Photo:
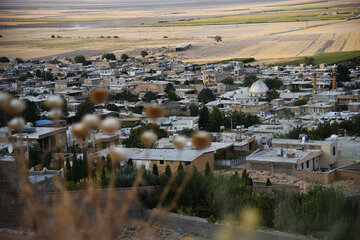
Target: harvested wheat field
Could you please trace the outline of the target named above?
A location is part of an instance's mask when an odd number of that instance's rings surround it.
[[[98,3],[90,0],[86,8],[79,2],[75,8],[68,9],[68,0],[57,9],[50,4],[44,2],[41,8],[34,9],[30,1],[22,0],[23,4],[14,9],[7,9],[7,1],[1,2],[0,19],[0,55],[12,58],[20,57],[25,59],[38,58],[73,57],[79,54],[94,58],[105,52],[113,52],[118,56],[125,52],[131,55],[138,55],[142,49],[155,50],[161,47],[174,46],[186,42],[192,44],[192,48],[186,51],[171,54],[186,61],[202,63],[234,58],[253,57],[259,61],[273,62],[322,53],[331,52],[360,50],[360,19],[346,20],[359,12],[360,2],[352,0],[339,2],[335,1],[285,1],[277,0],[266,2],[260,0],[249,3],[234,1],[226,1],[222,4],[210,3],[206,7],[199,1],[184,4],[174,1],[165,6],[155,3],[151,8],[145,0],[134,7],[130,7],[120,3],[114,3],[110,0],[103,3]],[[217,44],[213,38],[218,34],[223,40]]]

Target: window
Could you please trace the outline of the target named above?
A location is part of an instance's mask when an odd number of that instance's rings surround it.
[[[160,160],[160,164],[159,162],[160,165],[164,165],[164,160]]]
[[[337,155],[336,154],[336,147],[334,145],[332,151],[333,156]]]
[[[309,160],[307,160],[306,163],[306,168],[309,168]]]
[[[301,169],[304,169],[304,163],[301,163]]]
[[[191,162],[185,162],[185,166],[187,166],[191,164]]]

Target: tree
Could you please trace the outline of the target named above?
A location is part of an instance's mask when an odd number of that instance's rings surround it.
[[[172,84],[170,83],[168,83],[165,88],[164,91],[167,95],[168,94],[172,91],[176,91],[176,90]]]
[[[166,165],[165,174],[165,175],[167,178],[168,180],[172,175],[172,171],[169,165]]]
[[[308,100],[303,98],[302,99],[298,99],[294,102],[294,106],[301,106],[307,104]]]
[[[65,174],[66,176],[66,181],[72,181],[72,174],[71,174],[72,172],[69,157],[68,159],[67,157],[65,166],[66,170]]]
[[[85,65],[86,63],[86,58],[82,55],[77,55],[79,56],[75,56],[74,61],[76,63],[81,63]]]
[[[102,59],[112,60],[116,60],[116,56],[112,53],[105,53],[102,55]]]
[[[144,57],[148,55],[148,52],[144,51],[141,51],[141,56]]]
[[[216,100],[216,96],[214,94],[211,90],[207,88],[203,88],[198,95],[198,99],[199,101],[204,103],[205,104],[211,101],[212,101]]]
[[[23,63],[25,62],[20,58],[15,58],[15,60],[18,64]]]
[[[129,137],[125,140],[124,139],[123,144],[128,148],[146,148],[140,140],[140,137],[143,132],[150,130],[154,132],[157,136],[158,139],[160,139],[168,136],[166,130],[160,128],[157,124],[150,123],[148,124],[142,124],[140,127],[131,129]]]
[[[147,92],[146,92],[143,98],[143,101],[146,102],[151,102],[153,100],[157,99],[157,95],[154,93],[150,91],[149,91]]]
[[[199,110],[198,106],[193,103],[192,104],[191,103],[189,107],[190,111],[190,116],[198,116],[199,114]]]
[[[336,81],[340,84],[342,84],[344,82],[350,81],[350,75],[349,77],[350,72],[346,66],[342,65],[338,65],[336,69]]]
[[[119,93],[111,94],[109,96],[109,100],[124,100],[131,102],[135,102],[139,101],[139,99],[137,95],[133,94],[129,91],[127,90],[123,90],[123,91]]]
[[[129,60],[129,56],[126,54],[122,54],[121,56],[121,60],[125,62],[128,58]]]
[[[206,176],[210,176],[212,174],[211,169],[209,162],[207,162],[206,165],[205,170],[205,174]]]
[[[69,111],[66,98],[62,95],[61,96],[62,100],[63,98],[63,103],[62,107],[61,111],[62,109],[62,115],[63,113],[62,118],[65,120],[67,120],[68,114],[69,116]]]
[[[168,95],[167,93],[167,97],[169,101],[178,101],[182,98],[179,98],[175,92],[176,91],[170,91]]]
[[[7,57],[3,56],[4,57],[0,57],[0,63],[9,63],[10,61]]]
[[[226,78],[221,81],[223,84],[232,85],[234,84],[234,81],[232,77],[228,77]]]
[[[266,100],[270,102],[271,101],[274,99],[275,99],[279,98],[280,94],[275,90],[277,89],[272,89],[266,92]]]
[[[217,36],[214,37],[215,41],[218,42],[222,41],[222,37],[217,35]]]
[[[209,112],[207,107],[205,106],[204,106],[200,109],[199,118],[199,129],[202,130],[206,130],[208,128],[209,116]]]
[[[251,87],[252,84],[256,81],[257,81],[257,76],[254,74],[249,74],[251,75],[247,75],[244,79],[243,84],[244,87]]]
[[[209,122],[207,130],[211,132],[218,132],[220,131],[220,127],[223,123],[223,115],[220,110],[216,107],[214,107],[212,111],[209,115]]]
[[[26,107],[23,113],[22,114],[23,117],[26,122],[30,122],[34,123],[36,121],[40,119],[40,112],[35,102],[30,101],[26,99],[25,102]]]
[[[36,146],[30,147],[29,150],[29,158],[28,167],[30,168],[34,167],[39,164],[41,164],[41,157],[43,153],[43,151],[37,144]]]
[[[267,86],[269,89],[275,89],[279,90],[280,88],[283,84],[283,82],[281,80],[276,77],[277,78],[274,78],[266,79],[264,82]]]
[[[107,105],[105,106],[107,110],[112,111],[118,111],[118,107],[114,104],[110,103],[109,104],[105,104]]]
[[[305,59],[304,60],[306,65],[314,65],[314,58],[310,57],[305,57]]]
[[[159,176],[158,169],[157,165],[155,164],[154,163],[152,171],[153,175],[158,176]]]
[[[95,111],[95,107],[93,103],[88,99],[87,100],[79,104],[76,109],[76,116],[75,116],[78,121],[80,121],[84,115],[92,113]]]
[[[271,186],[272,184],[269,178],[267,178],[266,185],[267,186]]]
[[[39,77],[47,81],[51,81],[55,80],[55,78],[51,72],[49,71],[42,71]]]
[[[179,134],[190,138],[195,132],[193,129],[189,128],[183,128],[180,132],[179,130]]]

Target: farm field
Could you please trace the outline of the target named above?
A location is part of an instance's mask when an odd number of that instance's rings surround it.
[[[348,52],[338,52],[326,53],[310,56],[308,57],[312,57],[314,60],[314,64],[326,63],[327,64],[333,64],[360,57],[360,51],[350,51]],[[284,66],[289,65],[298,65],[304,63],[305,63],[305,58],[301,58],[293,61],[284,62],[279,64]]]
[[[25,59],[36,58],[73,57],[80,54],[93,59],[105,52],[112,52],[119,57],[123,53],[138,57],[141,50],[155,51],[159,48],[178,45],[184,43],[189,43],[193,46],[188,51],[168,53],[174,57],[178,57],[186,62],[204,63],[221,61],[234,58],[254,58],[259,62],[283,62],[323,53],[360,50],[360,18],[349,21],[345,19],[360,11],[360,4],[357,0],[333,1],[279,1],[275,0],[265,3],[255,2],[248,5],[237,3],[230,5],[219,5],[207,7],[199,5],[195,8],[178,8],[176,12],[171,8],[147,8],[123,10],[109,8],[105,9],[92,7],[91,9],[55,9],[50,6],[46,5],[50,9],[31,9],[31,5],[23,9],[0,9],[0,48],[1,56],[6,56],[12,59],[18,57]],[[222,41],[217,43],[213,38],[218,35],[222,37]],[[169,21],[161,26],[158,21]],[[191,21],[178,21],[183,19],[195,19]],[[329,14],[338,11],[337,15]],[[170,23],[177,23],[173,25],[165,25]],[[267,11],[281,11],[272,13]],[[255,21],[250,23],[246,21]]]

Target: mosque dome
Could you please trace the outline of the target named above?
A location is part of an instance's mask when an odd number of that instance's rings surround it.
[[[249,95],[252,96],[265,96],[267,91],[269,90],[269,89],[265,83],[261,80],[257,80],[259,81],[254,82],[251,86],[249,90]]]

